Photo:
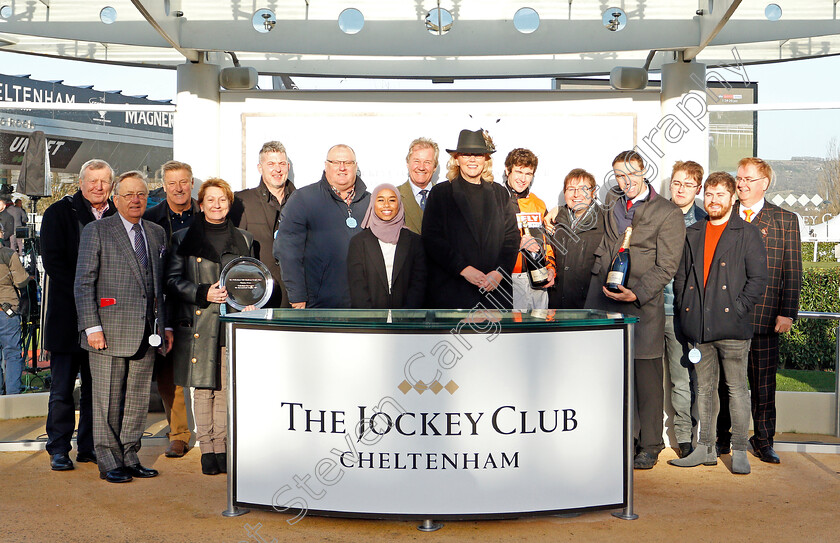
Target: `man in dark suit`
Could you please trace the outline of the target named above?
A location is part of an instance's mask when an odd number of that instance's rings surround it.
[[[432,178],[438,166],[439,154],[439,147],[435,142],[427,138],[417,138],[411,142],[408,154],[406,158],[409,178],[406,182],[397,187],[400,193],[404,208],[406,227],[414,233],[421,234],[423,214],[428,194],[433,185]]]
[[[777,464],[781,461],[773,448],[776,422],[775,399],[779,335],[790,331],[793,321],[798,316],[802,272],[801,241],[798,220],[795,214],[770,203],[763,198],[772,181],[774,174],[770,165],[760,158],[750,157],[739,161],[736,180],[739,200],[738,210],[739,216],[759,229],[767,251],[768,283],[763,296],[756,306],[753,318],[754,335],[751,343],[748,366],[754,434],[749,440],[754,452],[764,462]],[[718,448],[722,454],[730,449],[729,435],[730,421],[728,417],[718,417]],[[721,415],[725,414],[726,395],[721,395]]]
[[[290,307],[287,291],[281,277],[280,268],[273,255],[273,245],[278,227],[281,212],[289,197],[296,188],[288,178],[290,167],[285,147],[278,141],[270,141],[263,144],[259,154],[258,170],[262,176],[259,186],[236,193],[231,209],[230,216],[236,226],[251,233],[254,237],[256,255],[270,270],[276,286],[266,307]]]
[[[162,165],[163,184],[166,200],[147,210],[143,215],[144,219],[155,223],[164,228],[168,248],[173,233],[190,226],[199,210],[198,202],[191,197],[194,181],[191,165],[179,161],[171,160]],[[165,410],[170,430],[168,436],[170,443],[165,452],[166,457],[182,457],[188,452],[191,435],[188,420],[183,387],[174,385],[173,364],[171,356],[160,356],[156,362],[156,375],[159,391]]]
[[[129,482],[134,477],[148,478],[158,475],[158,471],[143,467],[138,457],[147,414],[155,348],[166,338],[164,353],[171,347],[173,332],[164,330],[165,317],[162,281],[166,242],[164,228],[141,219],[146,207],[148,188],[142,173],[134,171],[122,174],[114,185],[114,200],[119,214],[88,225],[82,232],[74,289],[82,346],[89,351],[93,390],[93,413],[94,441],[101,478],[114,483]]]
[[[75,194],[66,196],[48,207],[44,213],[40,233],[43,265],[46,272],[43,309],[45,317],[42,333],[42,346],[50,352],[51,385],[46,429],[48,438],[46,448],[50,456],[52,469],[58,471],[74,469],[69,453],[75,422],[75,407],[73,391],[77,374],[81,374],[81,386],[76,461],[81,462],[96,462],[92,430],[91,379],[87,352],[80,348],[73,288],[81,231],[84,226],[93,221],[117,213],[109,197],[113,180],[113,171],[106,161],[93,159],[82,165],[79,177],[80,188]]]
[[[640,319],[634,330],[635,356],[635,396],[634,417],[638,423],[638,452],[633,460],[635,469],[650,469],[656,464],[659,454],[664,447],[663,436],[663,362],[665,321],[664,302],[664,289],[674,276],[681,258],[685,239],[685,227],[682,212],[676,205],[659,195],[644,177],[645,167],[642,157],[634,151],[623,151],[613,160],[613,170],[621,191],[611,190],[605,202],[605,236],[595,252],[596,256],[585,307],[635,315]],[[625,287],[619,287],[620,293],[609,292],[604,286],[611,263],[621,247],[627,226],[633,226],[629,249],[631,260],[630,272]]]

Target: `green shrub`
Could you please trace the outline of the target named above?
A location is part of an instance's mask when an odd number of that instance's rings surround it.
[[[824,370],[834,368],[836,345],[837,320],[800,319],[795,322],[791,332],[780,336],[780,367],[792,369]],[[834,266],[830,267],[807,265],[803,271],[803,281],[800,299],[800,310],[805,311],[830,312],[840,312],[840,267]],[[813,256],[813,245],[810,253],[805,252],[807,244],[803,244],[803,257],[810,260]],[[831,247],[833,252],[833,244],[824,244]]]

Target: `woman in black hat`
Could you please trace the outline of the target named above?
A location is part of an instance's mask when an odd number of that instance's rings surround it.
[[[427,255],[428,276],[427,307],[471,309],[481,302],[487,308],[512,308],[512,285],[510,278],[519,248],[520,234],[516,226],[515,211],[504,187],[493,182],[491,155],[495,150],[489,136],[481,130],[476,131],[462,130],[459,136],[457,149],[446,149],[450,154],[447,176],[450,182],[437,184],[429,194],[422,222],[422,236]]]

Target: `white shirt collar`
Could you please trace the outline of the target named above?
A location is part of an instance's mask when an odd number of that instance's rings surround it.
[[[133,245],[133,238],[132,229],[134,224],[127,220],[120,214],[118,213],[124,227]],[[143,232],[144,238],[146,237],[145,233],[145,229],[144,229],[142,224],[142,220],[137,223],[141,225],[141,231]]]
[[[741,205],[740,207],[739,214],[742,219],[746,220],[746,216],[745,211],[748,209],[753,211],[753,216],[752,214],[753,220],[760,212],[764,206],[765,201],[762,197],[757,203],[750,207],[748,207]]]
[[[650,189],[646,182],[645,185],[645,190],[636,197],[631,200],[634,204],[645,199],[648,195],[650,191]]]
[[[416,199],[419,195],[421,190],[425,190],[430,191],[430,187],[432,186],[432,183],[430,183],[424,188],[426,189],[422,189],[417,186],[409,179],[408,182],[415,197]],[[428,191],[427,194],[428,196]]]

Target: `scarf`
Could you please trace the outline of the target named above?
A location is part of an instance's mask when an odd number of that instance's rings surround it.
[[[370,204],[361,223],[361,228],[370,228],[374,235],[380,240],[386,243],[396,244],[399,238],[400,230],[405,226],[404,215],[404,208],[399,191],[395,186],[386,183],[378,185],[372,192]],[[384,221],[375,214],[374,209],[376,200],[380,192],[385,189],[393,191],[397,198],[399,206],[396,214],[388,221]]]

